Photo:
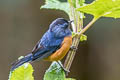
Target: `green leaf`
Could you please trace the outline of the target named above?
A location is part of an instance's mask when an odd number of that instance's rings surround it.
[[[103,17],[107,17],[120,18],[120,0],[97,0],[95,1],[94,1],[90,4],[88,4],[82,7],[77,9],[79,11],[93,15],[95,18]]]
[[[85,0],[78,0],[78,1],[81,7],[82,6],[84,5]]]
[[[64,79],[67,80],[75,80],[77,79],[69,78]]]
[[[9,79],[10,80],[34,80],[32,73],[33,75],[33,69],[31,64],[27,63],[26,63],[21,66],[15,69],[14,71],[10,72]]]
[[[87,40],[87,36],[83,34],[82,34],[80,38],[81,43],[82,41],[86,41]]]
[[[70,4],[72,6],[76,8],[76,0],[68,0],[68,1]]]
[[[56,62],[53,62],[49,68],[45,73],[44,78],[44,80],[64,80],[65,78],[65,74],[63,70],[60,65]]]
[[[74,32],[72,32],[72,38],[76,36],[76,33]]]
[[[41,6],[40,8],[52,9],[61,10],[65,12],[69,15],[70,10],[69,7],[69,3],[67,2],[61,2],[58,0],[46,0],[45,5]]]
[[[83,6],[85,1],[86,0],[77,0],[79,1],[73,0],[68,0],[69,4],[75,8],[76,8],[76,5],[79,4],[81,5],[79,6]],[[76,3],[77,2],[79,3]]]

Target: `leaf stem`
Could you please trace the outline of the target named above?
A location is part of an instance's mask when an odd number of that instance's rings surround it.
[[[93,18],[91,22],[84,27],[86,28],[84,28],[80,31],[79,36],[89,29],[94,22],[98,19],[100,18]]]

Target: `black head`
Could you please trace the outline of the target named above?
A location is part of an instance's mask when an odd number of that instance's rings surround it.
[[[55,25],[64,25],[59,27],[67,28],[69,25],[69,23],[66,19],[62,18],[57,18],[57,19],[53,21],[50,25],[50,29],[53,30],[51,29],[57,26]]]
[[[55,34],[55,37],[60,37],[58,38],[63,37],[64,37],[72,34],[71,33],[70,27],[69,27],[71,22],[66,20],[67,19],[61,18],[57,18],[57,19],[53,21],[50,25],[50,26],[49,30]]]

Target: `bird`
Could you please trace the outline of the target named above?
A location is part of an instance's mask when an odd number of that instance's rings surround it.
[[[72,32],[70,28],[70,24],[74,21],[69,21],[63,18],[58,18],[53,21],[52,22],[49,26],[49,28],[38,42],[35,46],[32,51],[22,58],[17,60],[12,64],[11,71],[13,71],[17,68],[25,63],[34,61],[44,59],[42,60],[49,61],[58,61],[58,62],[64,70],[65,70],[63,66],[59,63],[60,60],[64,58],[65,54],[66,55],[70,48],[72,44]]]

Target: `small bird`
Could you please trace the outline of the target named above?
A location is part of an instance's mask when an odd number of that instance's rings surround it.
[[[72,33],[70,29],[70,26],[71,22],[74,22],[72,21],[67,21],[66,19],[62,18],[57,18],[57,19],[53,21],[50,25],[48,30],[38,42],[33,49],[32,52],[27,55],[23,58],[16,61],[12,64],[11,71],[12,71],[20,66],[25,63],[34,61],[39,59],[39,60],[43,59],[47,61],[58,61],[59,63],[59,59],[60,60],[66,55],[70,48],[72,44]],[[64,67],[60,64],[62,68]]]

